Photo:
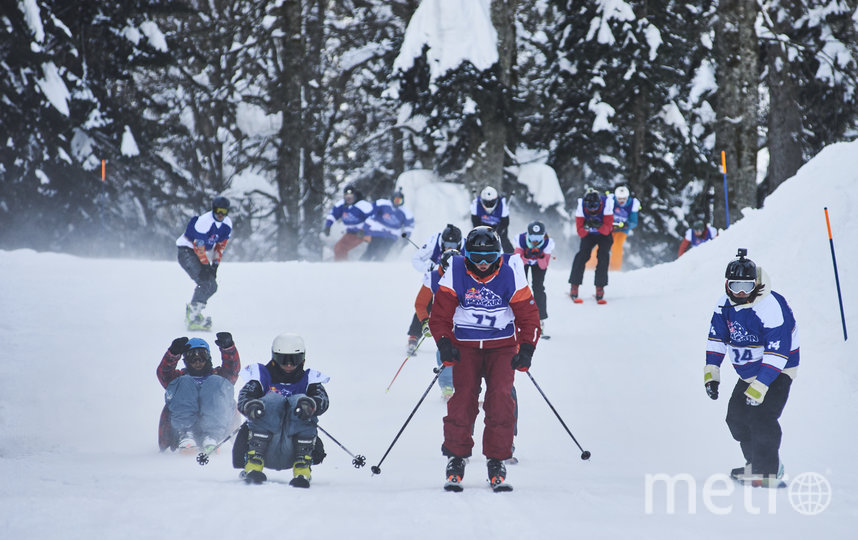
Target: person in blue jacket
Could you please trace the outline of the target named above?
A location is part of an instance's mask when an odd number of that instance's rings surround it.
[[[363,199],[363,194],[352,185],[347,185],[343,191],[343,198],[338,201],[330,211],[324,224],[323,234],[329,236],[333,224],[340,219],[345,227],[345,233],[336,243],[333,248],[335,261],[346,261],[350,251],[370,239],[364,233],[364,223],[373,211],[373,204]]]
[[[799,363],[799,341],[796,323],[792,310],[783,296],[772,290],[768,275],[750,259],[746,258],[747,250],[739,248],[737,258],[729,263],[726,270],[725,293],[718,302],[711,319],[704,372],[705,390],[712,400],[719,396],[720,366],[725,356],[729,358],[739,377],[729,400],[726,421],[732,436],[740,445],[746,465],[732,470],[732,476],[738,480],[757,486],[774,487],[784,472],[778,456],[782,433],[778,420],[785,406]]]
[[[390,199],[378,199],[373,204],[373,211],[364,223],[364,234],[370,238],[370,242],[360,260],[369,261],[380,261],[384,260],[396,242],[404,238],[410,238],[414,228],[414,217],[410,210],[404,205],[405,200],[403,192],[397,189],[392,195]]]
[[[211,212],[191,218],[184,232],[176,241],[178,252],[178,261],[180,265],[196,284],[191,301],[186,307],[186,325],[189,330],[210,330],[212,322],[210,317],[203,316],[202,311],[210,298],[217,290],[217,272],[232,230],[232,222],[229,216],[230,204],[227,198],[220,196],[213,199]]]

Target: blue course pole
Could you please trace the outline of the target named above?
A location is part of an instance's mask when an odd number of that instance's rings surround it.
[[[846,325],[839,279],[834,246],[831,230],[829,216],[827,207],[824,208],[829,239],[834,271],[839,304],[844,338],[845,342],[847,339],[847,330]]]

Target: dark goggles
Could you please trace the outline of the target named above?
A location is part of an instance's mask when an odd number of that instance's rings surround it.
[[[756,286],[756,282],[751,280],[733,280],[727,282],[727,286],[729,290],[735,294],[744,293],[749,294],[753,291]]]
[[[458,249],[459,247],[459,242],[451,241],[442,241],[442,245],[443,251],[446,251],[452,249]]]
[[[198,363],[204,363],[209,361],[210,357],[207,350],[201,348],[193,349],[185,353],[185,362],[193,364]]]
[[[222,216],[227,216],[229,212],[229,209],[225,208],[215,208],[214,211],[215,214],[224,215]]]
[[[305,357],[304,353],[293,353],[289,354],[281,353],[272,353],[272,360],[279,365],[284,366],[288,365],[297,366],[303,363]]]
[[[492,264],[497,261],[500,256],[501,256],[501,252],[468,252],[466,256],[470,262],[476,265],[485,264]]]

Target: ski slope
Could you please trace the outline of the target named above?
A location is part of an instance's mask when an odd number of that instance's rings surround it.
[[[232,263],[227,255],[208,311],[214,319],[213,333],[192,333],[213,343],[215,331],[232,331],[243,364],[267,361],[273,336],[285,331],[301,333],[308,346],[307,365],[330,375],[331,409],[320,419],[321,425],[351,451],[367,456],[367,467],[355,470],[348,455],[326,437],[326,462],[314,468],[311,490],[289,488],[290,471],[270,471],[267,485],[245,486],[231,467],[228,447],[203,468],[191,457],[157,452],[156,431],[164,394],[154,370],[172,339],[185,334],[182,315],[193,285],[175,261],[99,260],[26,250],[0,251],[0,340],[4,352],[0,376],[0,537],[13,539],[219,539],[279,537],[326,539],[375,538],[637,538],[853,538],[858,512],[854,417],[858,404],[858,348],[843,338],[823,209],[830,208],[848,326],[858,334],[858,246],[852,236],[858,224],[858,142],[829,146],[767,200],[765,209],[752,211],[713,242],[695,248],[676,262],[610,276],[606,307],[591,300],[593,272],[585,273],[584,305],[573,305],[566,296],[570,249],[561,242],[547,277],[550,340],[538,344],[531,373],[591,457],[587,463],[527,377],[517,374],[520,413],[516,452],[521,463],[507,468],[515,492],[495,495],[488,488],[479,444],[483,417],[477,418],[475,455],[466,469],[463,494],[441,491],[445,461],[440,452],[445,404],[434,387],[374,477],[371,472],[433,378],[434,345],[427,342],[406,365],[388,393],[385,389],[403,360],[407,329],[420,279],[406,259],[385,263]],[[723,271],[738,247],[745,247],[791,304],[801,330],[802,362],[782,419],[784,434],[781,456],[789,476],[815,471],[830,482],[830,504],[817,516],[797,512],[790,490],[742,490],[722,481],[713,497],[711,478],[743,463],[724,422],[728,395],[736,374],[724,365],[722,398],[714,403],[704,394],[702,372],[709,317],[723,286]],[[686,478],[670,499],[666,485],[647,486],[647,474]]]

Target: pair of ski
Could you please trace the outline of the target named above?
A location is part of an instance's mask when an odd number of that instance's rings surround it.
[[[455,476],[451,476],[444,484],[444,490],[451,492],[462,492],[464,488],[459,478]],[[493,492],[497,493],[513,491],[513,486],[504,480],[496,481],[495,482],[487,481]]]

